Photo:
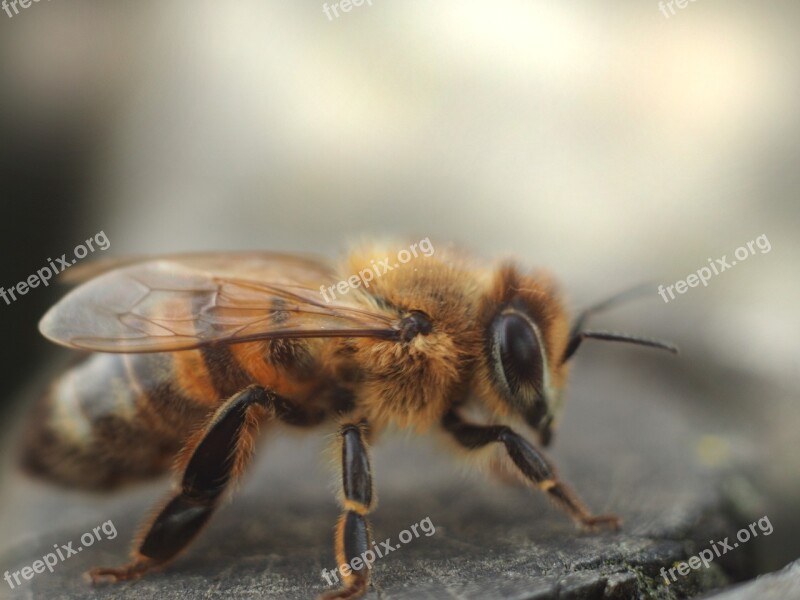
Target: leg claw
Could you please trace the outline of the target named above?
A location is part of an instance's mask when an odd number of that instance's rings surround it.
[[[600,529],[617,530],[621,527],[623,521],[621,517],[613,514],[602,515],[592,516],[588,518],[582,523],[584,527],[591,531],[595,531]]]
[[[100,584],[113,583],[138,579],[144,575],[152,566],[149,561],[143,561],[120,567],[97,567],[90,570],[84,574],[84,578],[94,585]]]

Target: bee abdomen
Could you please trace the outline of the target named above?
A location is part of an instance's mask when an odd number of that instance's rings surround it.
[[[166,354],[138,355],[96,354],[60,376],[39,403],[24,443],[22,458],[23,466],[31,473],[70,486],[98,489],[109,489],[130,481],[145,479],[162,473],[169,468],[182,442],[193,426],[202,421],[209,409],[182,397],[171,385],[171,356]]]

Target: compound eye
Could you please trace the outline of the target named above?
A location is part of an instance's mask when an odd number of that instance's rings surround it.
[[[502,378],[509,393],[516,399],[531,393],[541,394],[543,379],[543,355],[538,336],[533,324],[519,313],[506,313],[498,316],[494,324],[494,354],[497,368],[499,362],[498,374]]]

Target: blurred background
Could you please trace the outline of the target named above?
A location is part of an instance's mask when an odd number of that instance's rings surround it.
[[[722,430],[750,435],[747,442],[784,457],[778,463],[765,461],[761,475],[788,499],[797,498],[798,388],[800,192],[800,46],[797,3],[691,2],[683,9],[653,0],[606,3],[375,0],[329,18],[322,2],[204,1],[80,2],[55,0],[0,14],[0,281],[6,290],[101,230],[112,244],[96,258],[193,250],[271,249],[335,255],[357,236],[429,237],[434,246],[455,242],[488,259],[509,256],[556,272],[575,308],[641,282],[654,282],[645,299],[597,319],[595,325],[673,339],[683,348],[683,385],[702,389],[710,400],[704,414]],[[10,304],[1,301],[3,410],[9,431],[25,388],[46,384],[39,374],[49,355],[67,356],[49,346],[36,331],[37,320],[65,288],[38,287]],[[764,234],[772,246],[666,304],[655,287],[673,283]],[[7,483],[0,529],[22,536],[12,508],[21,501]],[[798,521],[788,518],[775,535],[798,533]],[[789,544],[774,565],[800,553]],[[731,399],[747,380],[748,398]]]

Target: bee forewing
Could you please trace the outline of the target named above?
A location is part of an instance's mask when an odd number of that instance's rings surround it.
[[[104,273],[71,291],[44,316],[40,323],[40,331],[54,342],[79,349],[109,352],[154,352],[190,349],[212,343],[229,343],[277,337],[381,336],[393,333],[391,318],[361,303],[357,294],[327,304],[322,299],[319,286],[334,284],[338,278],[334,270],[324,263],[294,255],[243,253],[219,253],[177,256],[140,262]]]

